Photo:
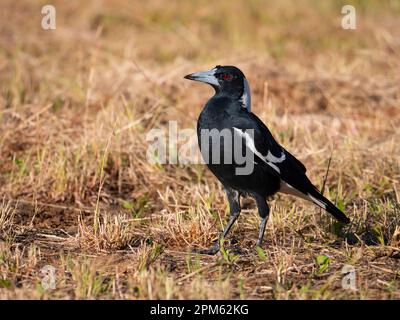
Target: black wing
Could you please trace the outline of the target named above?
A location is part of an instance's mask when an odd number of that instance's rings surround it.
[[[260,119],[252,113],[244,112],[239,115],[240,116],[234,115],[230,120],[236,130],[236,131],[241,130],[245,138],[247,138],[247,142],[253,143],[248,139],[252,139],[255,147],[255,156],[258,158],[272,169],[273,173],[288,183],[292,182],[296,185],[306,182],[311,185],[311,183],[305,175],[306,170],[305,166],[289,152],[282,147],[274,138],[270,131]],[[249,129],[252,130],[253,135],[252,138]],[[245,136],[246,131],[250,135]]]
[[[261,120],[253,113],[243,112],[238,115],[232,116],[230,120],[233,125],[235,131],[242,135],[246,142],[246,146],[254,153],[258,163],[263,163],[268,171],[272,174],[279,177],[285,184],[288,188],[293,189],[317,205],[326,210],[339,220],[347,223],[350,220],[340,210],[321,194],[308,178],[305,174],[306,170],[305,166],[297,159],[280,145],[274,138],[269,130]],[[254,131],[248,131],[249,129]]]
[[[306,173],[306,169],[307,170],[303,163],[290,153],[290,152],[283,148],[287,158],[290,159],[290,160],[292,163],[297,165],[299,170],[303,172],[304,173]]]

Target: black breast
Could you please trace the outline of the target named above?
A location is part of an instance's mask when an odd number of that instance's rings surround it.
[[[252,167],[251,172],[243,169],[250,164],[240,162],[239,164],[235,156],[235,148],[240,148],[236,152],[240,152],[243,156],[251,150],[246,149],[244,141],[238,144],[235,139],[232,119],[235,115],[235,112],[244,112],[239,103],[232,102],[229,98],[212,98],[206,105],[199,117],[197,125],[198,142],[204,160],[209,168],[224,186],[238,190],[244,193],[252,194],[256,193],[265,196],[271,195],[278,191],[280,184],[279,178],[269,174],[265,168],[264,164],[253,162],[248,168]]]

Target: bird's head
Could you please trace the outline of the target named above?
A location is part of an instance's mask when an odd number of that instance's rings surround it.
[[[206,83],[211,85],[215,90],[217,94],[221,94],[229,96],[230,98],[239,100],[248,111],[250,111],[251,100],[250,93],[250,89],[247,81],[244,75],[241,70],[234,66],[223,66],[217,65],[216,67],[208,71],[198,72],[193,73],[185,76],[184,78],[187,79]]]

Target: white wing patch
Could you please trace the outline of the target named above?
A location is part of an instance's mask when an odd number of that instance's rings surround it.
[[[279,193],[280,192],[297,196],[304,199],[312,202],[322,208],[326,210],[326,205],[323,201],[319,200],[314,197],[309,193],[305,194],[295,188],[286,182],[282,180],[281,180]]]
[[[279,167],[277,167],[274,163],[267,161],[265,162],[276,171],[279,173],[280,173],[280,171]]]
[[[319,206],[324,209],[326,209],[326,204],[323,202],[317,199],[308,193],[308,195],[313,202]]]
[[[251,94],[249,85],[247,80],[245,79],[247,78],[243,78],[243,85],[244,91],[243,89],[243,94],[239,100],[242,104],[242,106],[248,110],[250,113],[251,109]]]
[[[293,186],[282,180],[280,182],[280,187],[279,192],[296,196],[302,198],[306,200],[311,201],[311,199],[306,195],[295,188]]]
[[[280,174],[280,170],[278,166],[274,164],[283,162],[286,158],[286,157],[283,151],[282,152],[281,156],[279,158],[275,156],[269,151],[268,152],[267,156],[264,156],[256,149],[255,144],[253,139],[247,132],[243,132],[242,130],[235,127],[232,128],[241,136],[245,139],[246,145],[251,151],[265,162],[277,172]]]
[[[269,149],[268,152],[268,153],[266,157],[265,157],[268,161],[276,163],[280,163],[284,161],[286,158],[285,154],[282,150],[281,156],[279,158],[273,155],[270,151]]]

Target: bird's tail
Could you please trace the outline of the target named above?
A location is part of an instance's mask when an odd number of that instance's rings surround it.
[[[309,191],[307,195],[311,201],[334,216],[338,221],[345,223],[350,223],[350,219],[338,208],[330,201],[326,198],[316,189],[315,189],[310,192]]]

